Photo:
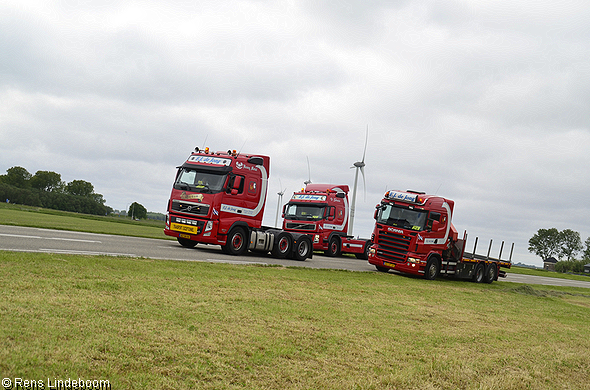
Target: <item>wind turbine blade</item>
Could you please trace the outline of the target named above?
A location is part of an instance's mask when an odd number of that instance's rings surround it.
[[[364,199],[366,202],[366,180],[364,170],[364,166],[359,168],[362,174],[363,179],[364,195]]]
[[[363,156],[361,161],[364,162],[366,153],[368,138],[368,126],[367,124],[366,136],[364,149]]]

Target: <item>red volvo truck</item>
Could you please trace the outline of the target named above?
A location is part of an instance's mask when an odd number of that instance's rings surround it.
[[[498,259],[490,258],[491,241],[487,256],[476,255],[477,237],[472,254],[464,252],[467,236],[466,231],[461,239],[452,223],[454,201],[438,196],[412,191],[388,191],[376,209],[374,216],[376,221],[372,239],[374,243],[369,251],[368,262],[384,273],[393,270],[408,274],[421,275],[431,280],[441,275],[481,282],[491,283],[499,277],[505,277],[506,273],[501,268],[511,268],[513,244],[509,260],[501,260],[502,246]]]
[[[225,254],[242,255],[248,250],[264,253],[269,253],[278,258],[288,257],[298,260],[304,260],[313,256],[312,239],[308,235],[262,226],[269,174],[270,160],[269,156],[244,154],[235,151],[219,152],[210,152],[208,147],[202,150],[196,149],[178,169],[168,204],[168,210],[164,232],[168,236],[176,237],[181,245],[191,248],[198,244],[207,244],[220,245]]]
[[[349,207],[348,197],[349,187],[345,185],[319,184],[309,184],[299,192],[295,192],[288,203],[283,208],[283,230],[308,234],[313,237],[313,250],[323,251],[329,256],[338,256],[345,253],[350,253],[361,259],[367,259],[371,243],[371,239],[357,239],[348,235]]]

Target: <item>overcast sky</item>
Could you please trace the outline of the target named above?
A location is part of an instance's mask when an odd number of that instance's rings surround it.
[[[541,228],[571,229],[579,232],[583,241],[589,236],[590,148],[590,4],[587,0],[423,1],[390,0],[292,1],[98,0],[94,1],[4,0],[0,4],[0,174],[14,166],[60,173],[63,181],[88,180],[111,208],[123,210],[136,200],[150,211],[165,213],[175,170],[196,146],[270,155],[272,166],[264,225],[274,226],[279,190],[286,189],[283,204],[308,178],[308,164],[313,183],[348,184],[352,189],[355,170],[349,168],[362,158],[367,126],[369,131],[365,162],[366,191],[359,180],[354,234],[369,238],[373,228],[373,210],[387,189],[420,190],[455,200],[454,223],[461,235],[467,229],[471,249],[474,237],[479,236],[478,253],[486,254],[490,239],[494,240],[492,255],[497,255],[501,240],[515,244],[514,261],[542,266],[541,260],[528,252],[528,240]]]

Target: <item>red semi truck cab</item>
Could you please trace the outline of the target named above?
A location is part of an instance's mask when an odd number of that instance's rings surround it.
[[[512,260],[501,260],[501,248],[499,259],[489,258],[489,249],[487,256],[475,255],[475,246],[472,254],[465,253],[466,232],[461,240],[452,222],[454,204],[452,200],[439,196],[412,191],[388,191],[376,209],[374,216],[376,222],[373,234],[374,245],[369,250],[368,261],[380,271],[387,272],[392,269],[407,274],[421,275],[428,279],[434,279],[440,274],[474,281],[491,283],[500,276],[506,276],[505,272],[500,270],[500,267],[510,268]]]
[[[351,253],[360,258],[366,259],[369,248],[371,244],[370,240],[355,239],[347,235],[349,216],[348,185],[318,184],[309,184],[299,192],[295,192],[288,203],[283,208],[283,230],[304,233],[313,236],[313,250],[323,251],[330,256],[337,256],[343,253]]]
[[[249,228],[260,228],[264,211],[269,173],[270,161],[269,156],[239,154],[234,151],[210,153],[208,148],[202,150],[196,149],[178,169],[168,205],[168,215],[164,231],[166,235],[176,237],[181,244],[188,247],[194,246],[198,243],[225,245],[231,229],[240,226],[247,232]]]

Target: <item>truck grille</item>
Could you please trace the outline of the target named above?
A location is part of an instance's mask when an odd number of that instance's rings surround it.
[[[306,230],[315,231],[316,227],[314,224],[298,223],[287,223],[286,225],[286,229],[295,230]]]
[[[382,230],[379,234],[379,239],[377,251],[380,257],[387,260],[398,262],[405,262],[406,260],[412,238],[418,233],[398,234],[389,232]]]
[[[205,204],[196,203],[190,202],[186,202],[175,200],[173,200],[172,205],[172,210],[182,213],[196,215],[208,215],[209,211],[209,205]]]

